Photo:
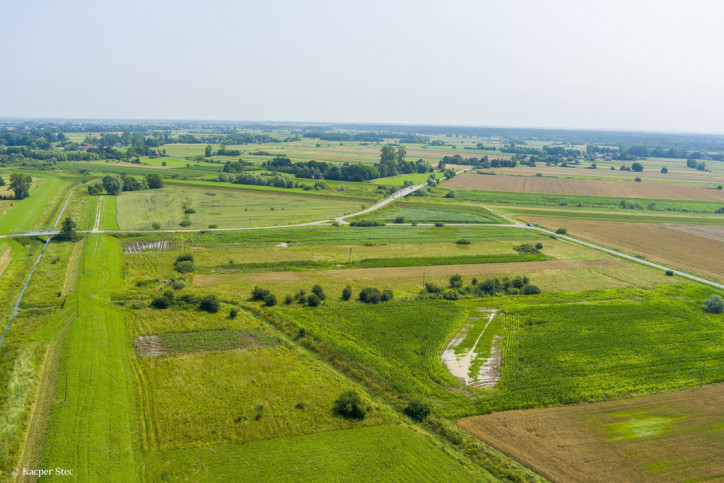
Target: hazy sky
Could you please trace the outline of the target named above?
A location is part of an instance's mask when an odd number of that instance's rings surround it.
[[[408,1],[152,1],[68,1],[0,0],[0,117],[54,117],[324,121],[627,129],[724,133],[724,2],[687,0],[565,1],[552,0]]]

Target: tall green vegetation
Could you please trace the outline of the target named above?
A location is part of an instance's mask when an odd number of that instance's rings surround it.
[[[120,176],[112,175],[106,175],[102,180],[103,187],[108,194],[115,196],[120,195],[123,189],[123,182]]]
[[[32,184],[32,177],[28,175],[18,172],[10,174],[10,182],[9,187],[14,193],[14,198],[17,200],[21,200],[27,198],[29,195],[29,191]]]

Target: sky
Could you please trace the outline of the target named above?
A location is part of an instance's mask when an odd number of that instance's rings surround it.
[[[724,1],[577,0],[361,1],[185,1],[82,1],[0,0],[0,117],[244,120],[430,124],[724,133],[724,65],[722,61]]]

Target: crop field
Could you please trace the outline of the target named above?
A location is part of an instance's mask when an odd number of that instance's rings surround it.
[[[427,222],[474,223],[506,224],[507,222],[484,208],[480,207],[447,204],[415,203],[398,202],[382,209],[363,216],[364,219],[377,222],[393,222],[399,218],[406,222]]]
[[[464,173],[443,184],[444,188],[521,192],[579,195],[584,196],[604,196],[628,198],[672,199],[691,200],[704,200],[724,202],[724,191],[708,187],[693,185],[671,184],[644,182],[640,183],[612,180],[567,179],[561,178],[504,176],[493,176]]]
[[[255,191],[231,190],[207,190],[174,186],[173,188],[163,188],[159,190],[126,192],[116,198],[116,208],[119,227],[123,229],[134,228],[142,228],[149,229],[153,223],[159,223],[162,229],[173,229],[180,228],[179,223],[187,219],[191,222],[189,228],[205,228],[212,224],[219,227],[270,226],[280,224],[289,224],[321,220],[361,210],[361,203],[345,199],[331,199],[300,195],[266,194]]]
[[[534,223],[554,229],[560,226],[566,227],[571,235],[623,250],[629,253],[640,254],[651,260],[703,275],[716,280],[724,281],[724,259],[721,255],[724,251],[724,242],[723,238],[724,227],[720,226],[683,228],[679,226],[670,227],[666,225],[636,223],[594,222],[595,221],[550,218],[524,217]]]
[[[336,349],[349,358],[371,369],[383,378],[398,392],[412,396],[422,397],[431,402],[443,413],[449,413],[462,406],[472,404],[465,397],[445,390],[459,386],[458,381],[443,368],[440,358],[445,343],[467,318],[467,311],[448,301],[419,301],[415,302],[397,302],[371,306],[342,306],[311,309],[283,309],[279,311],[279,316]]]
[[[708,163],[708,167],[714,172],[706,172],[686,167],[686,159],[652,158],[637,161],[645,168],[642,172],[622,171],[618,168],[622,165],[630,166],[633,161],[596,161],[597,169],[590,169],[592,162],[584,162],[580,165],[569,164],[565,167],[561,166],[546,166],[540,162],[536,167],[531,167],[519,165],[514,168],[495,168],[483,170],[487,172],[493,172],[497,175],[535,176],[539,173],[543,175],[564,178],[579,178],[633,180],[638,177],[645,181],[653,181],[667,183],[687,183],[714,186],[724,183],[724,170],[716,168],[718,163]],[[664,174],[660,172],[663,167],[667,168],[668,172]]]
[[[638,198],[631,200],[639,205],[633,209],[623,208],[620,201],[628,199],[621,197],[599,196],[588,196],[564,194],[552,194],[525,192],[492,191],[472,190],[456,190],[456,200],[463,203],[490,206],[505,206],[512,210],[553,209],[563,212],[576,214],[574,216],[585,217],[594,214],[599,215],[612,215],[629,217],[633,218],[641,216],[675,217],[690,219],[700,219],[705,218],[722,219],[716,211],[722,207],[722,203],[715,201],[689,200],[673,200],[649,198]],[[441,198],[448,192],[437,191],[432,193],[431,199]]]
[[[492,477],[479,469],[471,469],[469,464],[454,459],[438,448],[426,437],[407,427],[386,425],[355,429],[331,431],[322,433],[239,444],[215,445],[198,448],[166,451],[153,454],[144,466],[144,475],[151,481],[162,477],[170,481],[186,481],[191,477],[197,481],[226,481],[230,480],[257,481],[279,480],[302,481],[400,481],[404,480],[425,481],[436,481],[439,475],[444,475],[448,481],[491,481]]]
[[[632,394],[648,393],[724,380],[724,331],[721,324],[721,316],[704,312],[699,304],[712,292],[699,287],[686,285],[662,287],[654,291],[627,289],[559,294],[550,294],[488,301],[481,307],[501,309],[505,313],[506,340],[502,363],[502,373],[497,392],[492,395],[492,408],[499,409],[520,408],[598,400]],[[550,341],[566,342],[553,345]]]
[[[721,462],[724,457],[724,426],[721,421],[721,408],[724,403],[724,384],[707,387],[666,393],[634,399],[628,399],[592,404],[521,411],[508,411],[460,420],[458,426],[517,459],[544,476],[556,481],[690,481],[719,480],[723,477]]]
[[[4,323],[18,304],[0,349],[0,481],[11,468],[70,468],[78,481],[543,481],[686,481],[724,478],[724,427],[720,408],[724,402],[724,318],[716,312],[715,281],[724,282],[724,204],[722,151],[706,150],[696,137],[672,138],[669,144],[706,162],[706,171],[687,168],[685,159],[640,159],[644,172],[609,170],[632,161],[595,162],[582,131],[547,140],[524,129],[492,136],[492,129],[417,126],[366,131],[325,125],[245,126],[187,122],[132,127],[134,142],[86,141],[88,122],[67,135],[84,148],[40,140],[13,150],[33,154],[23,160],[0,145],[3,178],[21,167],[34,177],[27,200],[0,200],[0,235],[14,233],[0,240],[0,310]],[[405,184],[424,184],[430,173],[411,173],[356,182],[323,179],[338,176],[315,166],[277,167],[298,186],[285,188],[217,181],[225,162],[243,160],[245,170],[264,177],[278,174],[262,163],[281,154],[294,162],[379,163],[382,147],[394,147],[398,172],[416,170],[405,162],[421,159],[436,167],[444,156],[505,158],[545,147],[583,150],[576,167],[554,166],[565,159],[550,155],[536,167],[493,168],[488,175],[464,173],[416,195],[389,198]],[[145,176],[160,175],[164,188],[128,190],[116,196],[92,188],[107,175]],[[77,233],[47,240],[29,230],[49,228],[72,189],[64,215],[76,223]],[[707,285],[637,262],[635,256],[710,279]],[[207,141],[217,151],[225,138],[238,153],[205,155]],[[634,157],[612,141],[595,149]],[[198,144],[174,144],[180,134],[195,135]],[[570,239],[537,228],[566,229]],[[377,299],[365,300],[364,289],[380,290]],[[149,150],[166,150],[167,156],[149,158]],[[617,134],[604,132],[597,139],[612,140]],[[724,144],[711,134],[706,145]]]

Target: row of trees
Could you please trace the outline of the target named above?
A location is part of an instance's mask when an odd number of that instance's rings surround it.
[[[505,276],[502,280],[497,278],[489,278],[482,282],[478,282],[477,278],[473,278],[470,284],[465,287],[461,275],[455,274],[450,277],[448,287],[444,287],[431,283],[426,283],[424,289],[419,293],[419,298],[424,299],[434,299],[457,300],[464,297],[474,298],[492,296],[501,293],[512,295],[522,294],[529,295],[540,293],[540,289],[535,285],[530,284],[530,279],[526,276],[518,276],[512,279]]]
[[[116,175],[107,175],[103,178],[101,183],[88,184],[88,192],[92,195],[101,194],[103,190],[110,195],[118,196],[124,191],[134,191],[144,189],[159,189],[163,187],[163,179],[157,174],[153,173],[146,175],[143,180],[139,180],[123,172],[120,176]]]

